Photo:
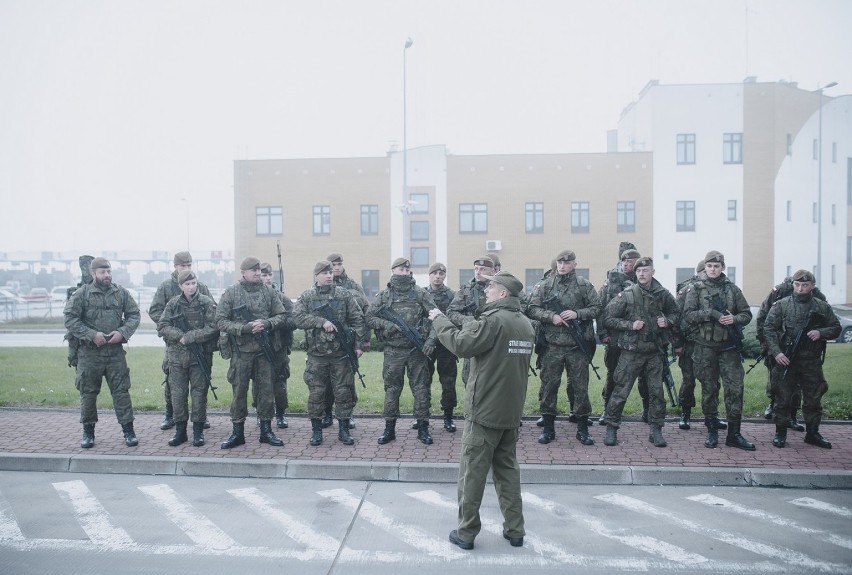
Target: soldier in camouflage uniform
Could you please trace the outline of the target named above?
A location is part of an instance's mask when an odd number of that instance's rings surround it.
[[[83,286],[92,283],[93,279],[90,266],[94,257],[89,255],[83,255],[78,258],[78,262],[81,272],[81,281],[75,286],[68,288],[66,292],[66,302],[71,298],[73,294]],[[76,368],[78,364],[78,353],[80,341],[69,332],[67,330],[64,338],[68,343],[68,366]]]
[[[793,395],[801,390],[803,415],[806,425],[805,443],[830,450],[832,444],[822,437],[819,431],[822,415],[821,397],[829,390],[823,375],[822,364],[825,351],[826,341],[837,338],[841,331],[840,323],[829,304],[815,296],[815,280],[813,274],[805,270],[799,270],[792,276],[793,294],[774,303],[766,317],[764,332],[768,353],[775,361],[772,378],[775,383],[773,393],[776,403],[774,418],[776,429],[773,445],[780,448],[785,447],[789,418],[787,414],[792,413],[791,403]],[[791,344],[798,336],[799,343],[794,350]]]
[[[528,317],[541,323],[546,347],[542,357],[540,377],[542,382],[539,394],[540,410],[544,421],[543,430],[538,441],[544,445],[555,440],[555,421],[558,391],[563,370],[568,374],[567,386],[573,386],[573,408],[577,417],[577,438],[583,445],[592,445],[593,441],[588,433],[588,419],[591,412],[588,390],[590,358],[581,351],[580,345],[584,345],[591,354],[596,347],[592,324],[600,309],[598,295],[593,285],[583,277],[578,277],[575,272],[577,261],[573,251],[565,250],[556,255],[557,273],[539,283],[532,294],[527,312]],[[578,329],[582,335],[583,343],[579,344],[575,340],[570,322],[578,322]]]
[[[273,383],[273,390],[275,403],[276,428],[283,429],[289,428],[285,415],[286,410],[289,405],[287,390],[287,382],[290,375],[290,360],[289,356],[292,348],[294,327],[288,322],[284,322],[275,330],[271,334],[272,345],[276,362],[275,372],[276,377]],[[286,312],[291,315],[295,309],[293,303],[283,291],[283,286],[278,287],[274,284],[271,264],[264,262],[261,266],[261,278],[264,284],[269,285],[278,293]]]
[[[221,444],[222,450],[245,444],[244,426],[247,415],[247,396],[250,379],[255,383],[258,418],[260,422],[259,442],[275,446],[283,446],[283,441],[276,436],[271,428],[271,420],[275,412],[273,385],[275,374],[274,352],[271,347],[271,334],[284,322],[291,321],[277,292],[270,286],[263,284],[261,277],[260,262],[256,257],[248,256],[240,263],[241,277],[239,282],[227,288],[221,297],[216,314],[217,326],[220,331],[228,336],[231,343],[228,379],[232,386],[233,392],[230,413],[233,429],[231,435]]]
[[[206,410],[208,389],[209,365],[199,365],[189,347],[193,344],[199,344],[204,358],[212,354],[212,348],[218,337],[215,315],[216,305],[213,299],[198,292],[197,275],[191,270],[183,270],[178,276],[178,282],[183,293],[168,301],[157,325],[159,335],[166,342],[171,398],[176,429],[174,437],[168,442],[170,446],[177,446],[187,441],[187,422],[191,419],[193,426],[193,445],[197,447],[204,445],[203,429],[207,416]],[[190,394],[192,398],[192,414],[188,414],[187,401]],[[183,327],[190,328],[186,332]]]
[[[682,411],[679,428],[688,431],[691,427],[691,412],[695,405],[695,376],[692,355],[694,348],[694,341],[695,331],[694,327],[687,323],[685,319],[681,314],[676,330],[683,347],[678,359],[678,363],[682,376],[682,382],[679,394],[679,401]],[[704,269],[704,260],[700,260],[696,266],[694,276],[678,284],[676,301],[682,314],[688,289],[696,282],[704,280],[706,276]]]
[[[607,432],[604,444],[613,447],[617,442],[617,430],[620,425],[623,409],[636,378],[641,374],[645,375],[648,383],[649,403],[648,422],[650,426],[649,440],[657,447],[666,447],[666,442],[661,433],[665,421],[666,407],[662,379],[664,351],[669,339],[667,332],[679,320],[679,309],[673,296],[655,278],[652,258],[643,257],[634,262],[637,282],[619,293],[608,305],[604,315],[607,328],[618,334],[617,343],[621,350],[614,376],[617,383],[606,407],[605,416]]]
[[[429,359],[429,368],[430,384],[437,366],[437,370],[442,391],[441,398],[441,405],[444,415],[444,429],[450,432],[456,432],[456,427],[453,420],[453,413],[457,403],[456,383],[457,379],[457,357],[438,341],[434,354]],[[426,289],[441,312],[445,314],[456,293],[445,284],[446,267],[443,263],[435,262],[429,269],[429,284]]]
[[[353,370],[343,342],[348,339],[355,343],[364,340],[365,325],[361,309],[352,293],[347,289],[334,285],[332,263],[323,259],[314,266],[314,287],[301,294],[295,306],[294,315],[295,325],[305,330],[305,342],[307,349],[307,361],[303,379],[309,388],[308,411],[312,427],[310,445],[315,446],[322,444],[322,419],[327,400],[328,388],[332,389],[339,425],[338,439],[346,445],[355,444],[350,434],[350,419],[357,400]],[[360,357],[363,351],[354,345],[348,352]],[[350,332],[342,337],[337,326]]]
[[[728,423],[725,445],[753,451],[755,446],[741,435],[744,376],[741,352],[741,329],[751,321],[752,314],[740,288],[728,280],[723,272],[725,268],[724,255],[714,249],[705,256],[706,279],[694,283],[686,292],[683,313],[687,323],[695,328],[693,359],[696,376],[702,384],[702,408],[708,433],[704,447],[715,448],[718,444],[718,394],[721,377]]]
[[[86,284],[76,291],[66,303],[64,310],[65,326],[69,333],[79,341],[75,387],[80,392],[81,420],[83,427],[82,448],[91,448],[94,444],[94,429],[98,418],[96,402],[101,388],[102,378],[106,379],[111,394],[116,415],[128,447],[137,446],[138,442],[133,426],[134,415],[129,391],[131,383],[123,346],[135,332],[140,322],[140,313],[137,303],[125,288],[112,283],[110,262],[104,258],[98,257],[91,261],[92,283]]]
[[[488,283],[484,276],[496,274],[494,261],[487,255],[474,260],[474,276],[468,284],[460,287],[447,309],[446,314],[450,321],[460,328],[466,323],[474,319],[475,312],[485,303],[485,295],[484,290]],[[462,380],[466,387],[470,368],[470,359],[463,359]]]
[[[395,440],[396,421],[399,416],[399,398],[404,386],[404,376],[407,370],[410,385],[414,399],[414,416],[418,423],[418,439],[427,446],[434,442],[429,431],[429,414],[431,399],[428,358],[435,350],[437,340],[428,317],[429,311],[436,307],[432,298],[426,290],[417,286],[410,273],[410,261],[404,258],[397,258],[392,265],[392,275],[387,288],[378,294],[366,314],[366,322],[384,342],[383,380],[385,393],[384,406],[385,428],[378,440],[379,445]],[[419,349],[412,339],[424,341]],[[392,317],[397,323],[388,319]]]
[[[192,256],[187,250],[175,254],[173,260],[174,270],[169,278],[159,285],[149,307],[148,313],[155,326],[160,320],[163,312],[168,301],[182,294],[178,279],[178,274],[183,271],[192,270]],[[162,368],[165,374],[164,384],[165,416],[159,429],[166,430],[175,426],[171,392],[168,377],[168,357],[166,352],[163,359]],[[204,351],[208,354],[206,358],[208,367],[212,369],[212,359],[215,346],[211,346]],[[209,289],[204,283],[198,281],[198,293],[210,297]],[[209,425],[205,420],[204,427],[209,429]]]

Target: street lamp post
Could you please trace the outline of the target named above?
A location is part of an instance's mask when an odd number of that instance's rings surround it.
[[[407,51],[413,44],[413,40],[409,37],[404,44],[403,55],[403,180],[401,209],[403,218],[403,230],[402,234],[403,240],[403,257],[409,258],[408,233],[408,199],[407,195],[408,191],[407,180],[407,64]]]
[[[819,97],[818,116],[818,149],[817,153],[818,169],[818,197],[817,208],[818,212],[817,217],[818,230],[817,245],[817,267],[815,277],[816,285],[823,285],[821,275],[823,270],[822,263],[822,221],[823,217],[822,212],[822,158],[823,154],[822,137],[822,124],[823,90],[836,86],[838,82],[830,82],[830,83],[817,89]]]

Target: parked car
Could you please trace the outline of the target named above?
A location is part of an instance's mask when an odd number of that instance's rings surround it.
[[[22,296],[24,300],[31,303],[36,302],[46,302],[51,300],[51,295],[46,288],[32,288],[26,296]]]
[[[73,286],[55,286],[50,292],[50,298],[52,302],[65,302],[67,298],[67,290]]]
[[[852,343],[852,318],[845,315],[841,315],[840,311],[836,308],[835,309],[836,315],[841,325],[841,332],[836,341],[838,343]]]
[[[7,306],[11,307],[23,302],[23,301],[18,295],[11,291],[7,289],[2,288],[0,291],[0,306]]]

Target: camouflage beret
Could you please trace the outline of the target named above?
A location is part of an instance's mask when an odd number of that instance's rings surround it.
[[[701,259],[696,265],[695,269],[696,273],[704,272],[705,268],[705,260]]]
[[[478,258],[474,260],[473,265],[483,267],[492,267],[490,268],[496,267],[492,258],[486,255]]]
[[[634,270],[643,267],[648,267],[653,268],[653,262],[652,258],[648,257],[640,257],[636,262],[634,266]]]
[[[438,262],[434,262],[429,268],[428,273],[431,274],[437,271],[441,271],[446,272],[446,266],[442,263]]]
[[[494,264],[494,267],[499,267],[501,266],[501,262],[498,254],[491,252],[490,252],[485,255],[490,259],[491,259]]]
[[[630,248],[622,252],[620,259],[623,260],[640,258],[641,256],[640,252],[634,248]]]
[[[572,261],[576,259],[575,253],[571,250],[563,250],[556,256],[556,261]]]
[[[394,260],[392,264],[391,269],[394,269],[398,267],[406,267],[410,268],[410,262],[409,260],[405,258],[399,257]]]
[[[95,257],[90,264],[90,269],[93,270],[105,268],[110,270],[111,266],[110,261],[105,258],[101,257]]]
[[[342,263],[343,259],[342,254],[338,253],[332,253],[327,256],[326,260],[333,263],[338,261]]]
[[[260,265],[261,273],[264,274],[271,274],[272,272],[272,267],[270,263],[266,262],[262,262]]]
[[[501,271],[491,276],[485,275],[484,278],[501,285],[507,289],[512,296],[518,296],[523,289],[523,284],[517,278],[507,271]]]
[[[323,272],[331,270],[332,266],[331,262],[327,260],[320,260],[315,264],[313,273],[316,275]]]
[[[621,255],[625,251],[629,249],[636,249],[636,245],[631,242],[627,241],[621,241],[619,244],[618,252],[620,260],[621,259]]]
[[[173,261],[175,266],[180,265],[187,265],[192,264],[192,257],[188,251],[177,252],[174,256]]]
[[[708,263],[720,263],[724,266],[725,265],[724,256],[721,252],[714,250],[710,250],[706,255],[704,259],[705,265]]]
[[[815,282],[815,278],[812,273],[803,269],[799,269],[792,277],[792,281],[807,282]]]
[[[243,271],[254,269],[260,269],[260,262],[257,258],[252,256],[248,256],[241,262],[240,266],[240,270]]]
[[[178,279],[179,286],[186,282],[193,279],[197,279],[196,274],[191,270],[186,270],[179,272]]]

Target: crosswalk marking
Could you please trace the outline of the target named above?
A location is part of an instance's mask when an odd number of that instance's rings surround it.
[[[75,480],[66,482],[53,483],[54,488],[61,494],[67,498],[74,510],[78,521],[89,538],[93,543],[111,546],[134,546],[133,540],[123,528],[113,525],[110,515],[90,491],[83,481]]]
[[[852,568],[842,565],[832,564],[817,560],[798,552],[755,541],[715,528],[705,527],[694,521],[677,517],[672,511],[662,509],[634,498],[616,493],[596,495],[596,499],[608,502],[625,508],[635,512],[660,518],[684,528],[748,551],[776,559],[792,565],[835,573],[852,573]]]
[[[0,493],[0,540],[22,541],[25,539],[19,527],[14,513],[8,501]]]
[[[827,512],[844,517],[852,517],[852,510],[841,506],[838,506],[806,497],[793,500],[789,503],[799,506]]]
[[[237,542],[217,527],[212,521],[196,510],[170,487],[164,484],[159,484],[138,487],[149,499],[163,511],[167,517],[185,533],[195,544],[205,548],[214,549],[227,549],[238,546]]]
[[[749,508],[716,496],[707,493],[688,497],[687,499],[708,505],[712,505],[739,514],[763,521],[770,522],[776,525],[796,530],[805,533],[821,537],[831,543],[852,550],[852,540],[825,531],[804,526],[796,522],[774,514],[758,509]]]

